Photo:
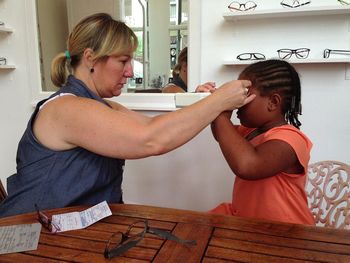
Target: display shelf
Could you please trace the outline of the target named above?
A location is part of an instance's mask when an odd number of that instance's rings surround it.
[[[2,26],[0,26],[0,32],[8,33],[12,33],[13,31],[13,29],[8,27]]]
[[[225,20],[239,21],[240,20],[268,19],[275,18],[285,18],[289,17],[291,18],[303,16],[314,16],[333,15],[350,14],[350,6],[325,6],[315,7],[303,6],[301,7],[292,9],[292,8],[287,9],[282,7],[278,9],[273,9],[257,10],[242,12],[224,12],[223,16]]]
[[[14,69],[17,67],[14,65],[0,65],[0,70],[7,69]]]
[[[323,63],[321,64],[338,63],[350,63],[350,57],[348,58],[341,58],[315,59],[309,58],[311,59],[289,59],[285,61],[287,61],[292,64],[318,64]],[[264,61],[262,60],[247,60],[243,61],[239,60],[225,60],[223,64],[227,66],[243,65],[247,65],[260,61]],[[278,58],[269,58],[272,59],[280,59]]]

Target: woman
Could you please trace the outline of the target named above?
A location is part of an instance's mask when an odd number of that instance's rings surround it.
[[[179,54],[177,63],[174,67],[173,71],[172,72],[173,77],[172,81],[167,84],[167,85],[163,87],[162,92],[165,93],[183,93],[188,92],[187,86],[188,80],[188,68],[187,57],[188,59],[187,51],[187,47],[185,47]],[[201,85],[197,86],[195,92],[211,92],[215,91],[215,82],[208,82]]]
[[[116,203],[123,203],[121,186],[124,163],[124,159],[134,159],[166,153],[182,145],[194,137],[223,111],[237,108],[251,101],[254,97],[246,95],[250,81],[234,81],[224,85],[210,96],[184,109],[154,117],[149,117],[130,110],[115,102],[108,101],[104,99],[120,95],[122,87],[133,74],[132,63],[132,56],[137,46],[137,37],[124,23],[113,20],[109,14],[95,14],[84,19],[75,26],[68,39],[66,52],[58,54],[52,64],[51,78],[54,84],[62,88],[48,99],[39,102],[19,143],[17,155],[17,173],[8,179],[8,196],[0,205],[0,216],[7,216],[34,211],[36,203],[40,209],[46,209],[84,204],[92,205],[104,201]]]

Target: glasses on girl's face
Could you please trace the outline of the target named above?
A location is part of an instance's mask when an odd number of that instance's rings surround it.
[[[281,49],[277,50],[279,57],[279,58],[284,59],[289,59],[293,54],[299,59],[304,59],[308,57],[310,50],[311,49],[305,48],[300,48],[296,49]]]
[[[228,7],[229,10],[233,12],[236,11],[245,11],[254,10],[257,6],[257,4],[255,2],[251,1],[249,1],[245,3],[240,3],[236,1],[235,1],[231,3],[230,4]]]
[[[60,227],[51,220],[47,215],[40,211],[37,204],[35,204],[36,212],[37,210],[38,220],[41,224],[41,225],[52,233],[56,233],[56,232],[60,231]]]
[[[179,238],[167,231],[149,227],[148,220],[141,220],[137,221],[130,225],[125,233],[119,231],[113,234],[108,241],[106,245],[104,253],[104,257],[108,259],[118,256],[124,253],[133,247],[135,247],[138,243],[142,241],[146,234],[146,233],[156,235],[165,239],[174,241],[178,243],[190,245],[195,245],[197,244],[195,240],[186,240]]]
[[[283,1],[279,3],[284,7],[293,8],[297,8],[311,3],[311,1],[306,1],[290,0],[283,0]]]

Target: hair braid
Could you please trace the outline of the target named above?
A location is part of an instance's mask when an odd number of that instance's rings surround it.
[[[294,126],[299,129],[301,123],[298,118],[298,115],[301,114],[301,88],[299,75],[295,69],[287,62],[283,60],[268,60],[262,61],[250,65],[244,69],[240,75],[251,80],[253,85],[257,88],[262,96],[267,96],[275,92],[279,93],[281,96],[283,101],[282,108],[283,113],[287,121]]]

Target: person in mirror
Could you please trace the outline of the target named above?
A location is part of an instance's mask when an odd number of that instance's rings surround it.
[[[177,63],[174,67],[172,71],[172,77],[173,75],[172,81],[165,85],[162,90],[163,93],[184,93],[188,92],[187,82],[188,80],[188,54],[187,47],[184,47],[179,54]],[[195,92],[211,92],[215,91],[215,82],[207,82],[196,87]]]
[[[121,94],[122,87],[133,74],[132,64],[133,54],[137,47],[137,38],[133,31],[123,23],[115,20],[110,15],[101,13],[86,17],[75,26],[67,41],[67,51],[57,55],[52,62],[51,77],[54,84],[61,89],[48,98],[38,103],[29,121],[26,129],[19,143],[17,153],[17,173],[9,177],[7,181],[8,197],[0,204],[0,217],[35,211],[35,205],[43,209],[48,209],[78,205],[93,205],[105,200],[110,203],[123,203],[121,186],[125,159],[137,159],[166,153],[186,143],[213,121],[222,111],[235,109],[250,102],[255,97],[246,95],[251,81],[232,81],[224,84],[209,96],[183,109],[151,117],[128,109],[118,103],[107,99]]]
[[[238,109],[237,116],[241,125],[236,125],[231,122],[231,111],[223,112],[216,118],[211,127],[214,137],[218,142],[224,157],[236,177],[234,183],[231,203],[222,203],[209,212],[294,223],[314,225],[314,219],[308,207],[306,194],[304,190],[307,177],[307,170],[312,143],[309,139],[300,129],[301,124],[297,116],[301,113],[301,86],[298,73],[288,62],[281,60],[266,60],[249,65],[241,73],[238,79],[249,79],[252,83],[248,93],[257,95],[254,101]]]

